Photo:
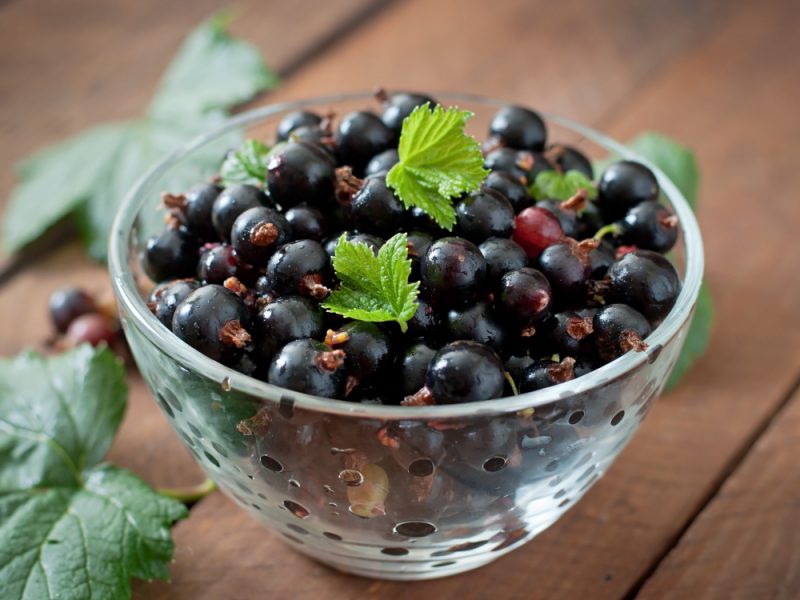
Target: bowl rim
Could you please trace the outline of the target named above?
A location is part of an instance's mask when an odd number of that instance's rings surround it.
[[[185,367],[219,382],[222,390],[240,392],[254,397],[254,401],[278,401],[289,396],[297,408],[337,415],[345,415],[386,420],[436,420],[468,417],[483,414],[502,414],[536,407],[584,393],[616,379],[655,359],[663,346],[669,342],[692,315],[701,286],[704,267],[703,244],[697,220],[688,202],[668,177],[652,163],[602,133],[564,117],[539,110],[545,120],[576,133],[624,159],[637,160],[652,169],[662,190],[679,219],[684,241],[685,269],[681,292],[669,314],[647,339],[650,348],[644,352],[631,352],[579,378],[544,389],[503,398],[470,403],[413,407],[386,405],[369,405],[315,396],[276,386],[243,374],[207,357],[172,334],[149,310],[129,267],[129,235],[148,196],[139,194],[154,181],[191,152],[231,131],[283,112],[375,97],[372,92],[352,92],[270,104],[241,113],[194,137],[160,160],[141,176],[124,198],[114,218],[109,239],[108,265],[113,288],[121,313],[134,321],[135,325],[154,344]],[[432,94],[448,103],[463,102],[499,108],[513,103],[473,94],[446,93]]]

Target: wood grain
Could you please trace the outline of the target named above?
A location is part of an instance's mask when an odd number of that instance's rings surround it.
[[[714,499],[693,524],[645,586],[639,596],[642,600],[669,598],[744,599],[792,599],[800,596],[800,473],[797,467],[797,450],[800,446],[800,392],[796,391],[785,409],[779,413],[736,472],[731,475]]]
[[[574,510],[532,543],[480,571],[441,581],[410,584],[376,582],[335,574],[293,554],[267,533],[247,527],[247,519],[219,496],[197,506],[191,519],[177,527],[178,552],[173,574],[175,585],[137,588],[149,597],[253,597],[267,591],[274,597],[391,598],[414,592],[430,597],[482,598],[559,597],[619,598],[637,586],[713,491],[738,453],[769,419],[794,380],[800,360],[800,283],[796,277],[796,252],[775,252],[774,248],[793,249],[800,219],[791,191],[800,185],[800,173],[791,165],[798,148],[800,121],[790,102],[799,92],[790,57],[800,52],[789,14],[790,2],[772,2],[755,6],[739,3],[732,14],[707,26],[691,52],[674,52],[661,71],[628,82],[629,88],[615,106],[578,97],[569,83],[543,79],[534,84],[510,83],[510,73],[537,67],[519,56],[539,55],[534,37],[526,51],[517,37],[504,46],[499,34],[483,43],[505,58],[504,64],[465,73],[448,64],[432,73],[420,68],[412,74],[389,70],[404,82],[423,81],[440,88],[466,86],[478,91],[501,90],[507,97],[522,98],[521,86],[529,85],[545,107],[562,100],[561,112],[597,121],[600,127],[623,139],[643,129],[656,129],[679,138],[698,152],[703,173],[701,220],[706,237],[709,279],[717,299],[717,328],[709,353],[678,391],[658,402],[639,434],[617,464]],[[440,16],[431,5],[396,6],[361,36],[349,40],[281,91],[288,96],[319,90],[330,73],[349,70],[355,78],[378,72],[381,61],[392,61],[392,50],[413,22],[419,65],[430,60],[431,43],[423,14],[434,24]],[[471,46],[456,33],[448,38],[450,48]],[[507,86],[496,82],[496,69],[509,71]],[[493,32],[495,22],[484,17],[479,29]],[[594,68],[607,73],[626,57]],[[640,53],[660,43],[651,30],[652,44],[643,44]],[[568,97],[552,91],[560,86],[574,92]],[[769,197],[769,211],[753,197]],[[291,587],[278,575],[293,572]],[[604,55],[602,46],[594,51],[587,60]],[[222,539],[232,554],[218,551]],[[644,63],[659,63],[649,56]]]

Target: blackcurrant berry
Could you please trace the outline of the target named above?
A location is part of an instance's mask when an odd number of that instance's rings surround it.
[[[365,176],[368,177],[387,173],[399,160],[398,150],[391,148],[374,156],[367,164],[365,171]]]
[[[579,171],[591,180],[594,176],[593,167],[591,161],[580,151],[572,147],[564,145],[555,145],[547,149],[545,155],[550,162],[559,170],[564,173],[571,171]]]
[[[418,297],[417,302],[417,308],[414,315],[407,323],[408,327],[406,334],[408,339],[424,338],[429,341],[438,340],[443,331],[443,320],[440,313],[422,297]]]
[[[141,264],[144,271],[154,282],[160,282],[172,279],[188,277],[192,275],[196,268],[198,257],[198,245],[195,239],[182,228],[173,229],[169,228],[147,240],[142,256]]]
[[[288,343],[277,353],[271,362],[268,373],[268,382],[274,385],[308,394],[330,398],[342,398],[344,395],[346,372],[344,364],[345,356],[343,350],[333,350],[328,346],[313,339],[300,339]]]
[[[263,206],[246,210],[237,218],[232,227],[231,234],[231,243],[239,258],[245,262],[260,267],[265,264],[274,250],[289,241],[292,237],[292,229],[284,215],[275,210]]]
[[[426,387],[438,404],[449,404],[487,400],[501,397],[504,391],[505,381],[502,363],[496,354],[485,345],[472,341],[457,341],[446,345],[436,353],[428,368],[426,376]]]
[[[626,254],[609,268],[607,277],[610,289],[610,296],[613,301],[627,304],[641,312],[653,323],[659,322],[668,314],[675,302],[680,291],[680,279],[673,265],[663,255],[647,250],[638,250]]]
[[[552,287],[555,298],[561,304],[578,304],[586,298],[587,286],[591,273],[590,252],[600,244],[598,240],[588,240],[578,243],[571,239],[566,241],[557,243],[546,248],[538,258],[537,267],[548,279]]]
[[[68,288],[54,291],[49,298],[49,309],[52,322],[57,332],[62,333],[66,332],[71,322],[77,318],[85,314],[96,312],[97,308],[96,304],[93,298],[83,290],[76,288]]]
[[[504,364],[504,369],[514,381],[518,384],[522,378],[527,368],[537,361],[524,351],[519,351],[521,352],[511,354]]]
[[[336,139],[339,155],[344,164],[350,165],[357,176],[362,176],[365,168],[370,159],[391,147],[396,139],[395,133],[383,123],[381,119],[373,113],[368,111],[357,111],[346,115],[339,124]]]
[[[486,276],[486,261],[476,246],[467,240],[457,237],[448,237],[437,240],[429,247],[420,264],[420,279],[425,296],[435,304],[450,307],[458,307],[469,303],[486,291],[484,287]]]
[[[365,178],[362,188],[353,196],[350,208],[350,213],[353,224],[360,231],[374,234],[388,238],[402,226],[405,210],[403,205],[395,195],[392,189],[388,187],[384,177]]]
[[[615,254],[616,250],[612,244],[605,240],[603,240],[600,245],[589,253],[590,269],[590,276],[592,279],[599,280],[604,278],[609,268],[616,260]]]
[[[291,226],[292,233],[295,239],[309,239],[317,241],[321,241],[325,236],[327,229],[324,215],[318,209],[302,205],[288,209],[284,216]]]
[[[574,379],[574,370],[575,359],[566,356],[562,361],[558,362],[548,359],[537,361],[528,367],[525,371],[519,383],[519,391],[523,393],[535,391]]]
[[[655,200],[649,200],[640,203],[630,209],[620,224],[621,228],[620,239],[623,244],[636,246],[637,248],[664,253],[670,250],[676,244],[678,233],[678,220],[668,209]]]
[[[263,357],[269,360],[276,352],[280,348],[289,342],[303,338],[323,339],[325,334],[322,311],[316,304],[305,298],[298,296],[284,296],[263,306],[254,319],[253,333],[257,347]]]
[[[617,220],[623,218],[628,210],[644,201],[657,200],[659,193],[659,187],[656,177],[650,169],[640,163],[626,160],[613,163],[602,173],[598,186],[598,192],[597,205],[609,221]]]
[[[598,310],[593,319],[594,344],[598,356],[605,362],[609,362],[630,351],[642,351],[646,349],[646,345],[643,340],[651,333],[651,327],[646,318],[638,311],[624,304],[609,304]]]
[[[556,243],[564,238],[564,232],[557,217],[551,212],[543,208],[534,206],[525,209],[517,215],[512,239],[523,248],[530,259],[536,259],[544,249]]]
[[[528,266],[528,259],[524,250],[513,240],[505,238],[490,238],[480,244],[479,249],[485,259],[487,267],[487,281],[492,289],[496,289],[502,277],[510,271],[521,269]]]
[[[303,203],[325,210],[334,202],[336,182],[335,166],[328,154],[316,145],[300,142],[290,142],[282,149],[272,155],[268,163],[266,181],[272,200],[285,210]]]
[[[578,312],[574,311],[568,311],[557,313],[549,320],[547,327],[547,337],[554,351],[560,355],[576,357],[590,344],[593,327],[593,318],[596,311],[591,309],[587,309]]]
[[[268,262],[266,274],[270,282],[272,290],[279,295],[298,294],[319,300],[327,296],[331,282],[331,260],[320,243],[312,240],[300,240],[285,244],[274,253]]]
[[[241,264],[232,247],[228,244],[212,245],[203,251],[197,264],[196,278],[204,283],[219,284],[223,284],[225,280],[231,277],[238,277],[240,274]]]
[[[187,296],[200,287],[200,283],[193,279],[179,279],[160,284],[152,291],[148,300],[148,305],[151,309],[154,315],[167,327],[171,329],[173,316],[176,308]]]
[[[432,109],[436,102],[432,98],[426,95],[415,93],[399,92],[387,96],[383,101],[383,109],[381,115],[381,121],[399,137],[404,119],[409,116],[417,106],[421,106],[428,103]]]
[[[345,334],[345,341],[335,346],[344,350],[346,356],[345,363],[348,375],[351,379],[350,385],[371,384],[377,382],[387,374],[394,361],[394,354],[389,337],[383,329],[374,323],[354,321],[345,325],[337,333]]]
[[[216,199],[222,191],[221,187],[212,183],[201,183],[190,188],[185,195],[185,203],[182,221],[189,232],[197,236],[209,240],[213,240],[216,234],[211,218],[213,206]]]
[[[552,300],[552,292],[550,284],[547,279],[541,272],[529,267],[525,267],[505,274],[501,279],[499,293],[496,299],[496,305],[500,314],[522,329],[522,335],[526,337],[533,335],[534,331],[526,331],[546,315]]]
[[[423,341],[415,343],[408,347],[400,358],[399,378],[403,396],[408,396],[412,395],[422,388],[425,384],[428,366],[438,350]]]
[[[546,141],[547,133],[545,124],[541,117],[535,112],[520,106],[506,106],[498,111],[493,118],[490,127],[490,135],[500,140],[502,144],[511,148],[538,151],[543,149]]]
[[[213,204],[211,214],[211,220],[219,238],[225,241],[230,240],[231,229],[235,221],[244,211],[269,204],[269,200],[265,193],[255,186],[243,184],[236,184],[226,188],[218,195]]]
[[[511,204],[515,213],[519,212],[533,204],[533,200],[530,195],[527,188],[519,180],[514,178],[511,174],[505,171],[494,171],[487,176],[482,185],[483,189],[490,189],[495,190],[503,194]]]
[[[206,285],[190,293],[177,307],[173,316],[172,327],[173,333],[186,343],[212,359],[227,365],[233,364],[240,356],[243,349],[252,341],[247,330],[250,324],[249,314],[242,301],[236,294],[219,285]]]
[[[487,189],[470,194],[458,202],[456,206],[456,231],[462,237],[476,244],[480,243],[491,237],[509,237],[513,230],[515,213],[512,205],[503,194],[495,190]]]
[[[506,343],[507,335],[504,326],[489,306],[483,302],[478,302],[471,306],[460,310],[450,310],[447,316],[449,339],[454,340],[473,340],[481,343],[489,347],[500,355]]]
[[[307,111],[295,111],[284,116],[279,123],[277,129],[277,141],[284,141],[288,140],[292,132],[301,127],[318,127],[322,121],[322,117],[314,113]]]

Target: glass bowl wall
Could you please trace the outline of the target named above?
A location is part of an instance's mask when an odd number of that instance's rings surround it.
[[[307,396],[252,379],[207,358],[174,337],[148,310],[141,295],[138,256],[143,240],[163,226],[163,215],[155,208],[160,191],[177,191],[213,175],[224,152],[245,137],[272,138],[277,123],[285,113],[302,108],[339,114],[375,105],[370,94],[353,94],[264,107],[239,116],[191,142],[158,164],[137,183],[117,215],[110,241],[110,270],[124,328],[139,369],[172,427],[209,476],[252,517],[267,526],[297,550],[341,570],[372,577],[410,580],[445,576],[481,566],[528,541],[568,511],[604,473],[631,438],[661,390],[680,352],[695,304],[703,270],[702,243],[692,211],[672,183],[655,168],[664,200],[680,217],[681,233],[674,259],[685,282],[674,309],[648,339],[648,351],[629,354],[585,376],[551,388],[510,398],[462,405],[419,407],[370,406]],[[550,141],[574,145],[595,160],[616,156],[636,158],[622,146],[589,128],[546,114]],[[467,96],[440,95],[439,101],[475,112],[468,129],[482,140],[490,118],[502,102]],[[190,165],[205,162],[209,169]]]

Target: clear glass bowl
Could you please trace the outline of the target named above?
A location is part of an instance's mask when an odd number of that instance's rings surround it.
[[[207,172],[188,170],[186,161],[200,155],[218,157],[244,135],[271,139],[278,121],[286,112],[303,108],[340,114],[374,104],[370,94],[353,94],[269,106],[241,114],[184,146],[149,170],[126,198],[116,218],[110,240],[110,270],[124,328],[139,369],[175,431],[211,478],[256,520],[269,527],[299,551],[343,571],[385,579],[412,580],[446,576],[479,567],[520,546],[554,523],[594,485],[629,441],[662,388],[680,352],[695,305],[703,271],[702,240],[692,211],[674,185],[656,168],[664,199],[680,218],[681,236],[673,258],[683,278],[683,288],[673,310],[648,339],[648,351],[629,354],[581,378],[533,393],[470,404],[422,407],[370,406],[308,396],[252,379],[209,359],[175,337],[148,310],[136,284],[142,278],[137,257],[143,240],[164,224],[155,206],[161,190],[176,191],[214,173],[214,160]],[[574,145],[596,160],[614,156],[637,158],[623,146],[590,129],[554,115],[545,115],[552,141]],[[484,137],[490,117],[503,102],[464,95],[436,95],[442,103],[474,111],[469,130],[480,140]]]

